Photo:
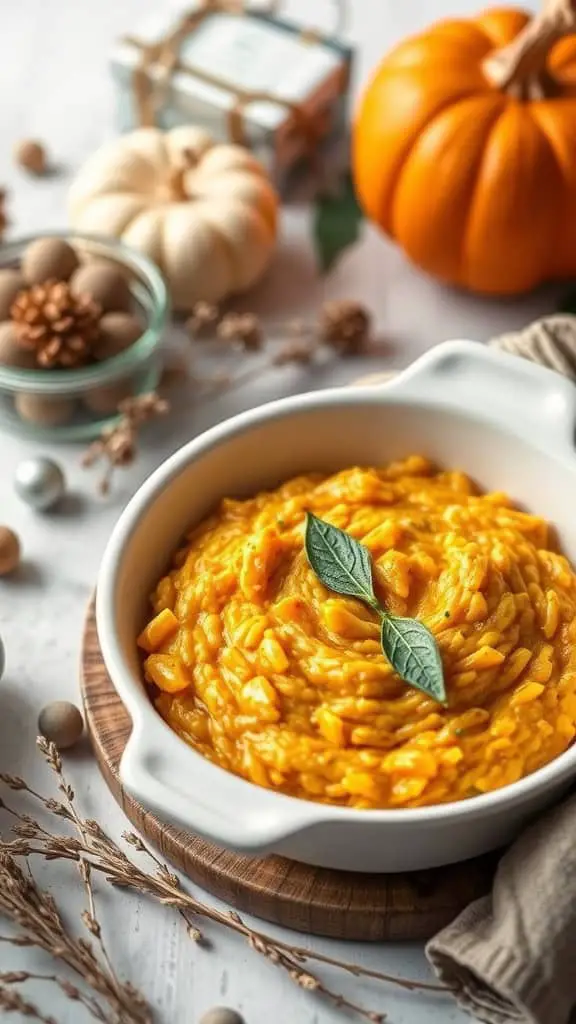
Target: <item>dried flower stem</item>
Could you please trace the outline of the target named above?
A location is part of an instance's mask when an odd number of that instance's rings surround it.
[[[315,321],[292,320],[266,324],[267,330],[284,337],[284,343],[274,352],[267,352],[265,359],[256,365],[232,374],[225,374],[199,383],[203,385],[202,398],[222,394],[252,382],[272,370],[290,363],[303,365],[312,363],[322,349],[340,355],[357,354],[365,350],[370,335],[371,319],[369,312],[359,303],[348,300],[324,302]],[[186,325],[192,337],[207,337],[245,351],[258,351],[264,348],[265,337],[263,327],[256,314],[231,312],[222,313],[215,307],[199,301]]]
[[[103,459],[105,467],[103,475],[99,483],[99,492],[104,495],[108,493],[114,471],[119,468],[125,468],[133,463],[136,457],[140,429],[146,422],[164,415],[169,411],[169,403],[153,392],[131,398],[125,399],[118,406],[119,418],[116,424],[105,429],[100,436],[88,447],[82,459],[82,466],[87,469]]]
[[[189,915],[206,918],[240,934],[251,948],[285,971],[293,981],[301,987],[317,992],[335,1005],[353,1012],[374,1024],[385,1020],[385,1015],[359,1006],[329,988],[319,979],[302,968],[305,963],[313,961],[331,966],[358,977],[366,977],[397,985],[407,990],[421,990],[440,993],[447,991],[442,986],[414,981],[371,970],[274,939],[249,927],[236,912],[225,913],[199,901],[181,887],[179,880],[145,845],[134,833],[123,834],[124,840],[137,851],[151,858],[158,870],[152,875],[146,873],[122,851],[95,821],[78,819],[82,824],[78,840],[63,836],[52,836],[39,826],[35,832],[30,818],[11,810],[19,822],[14,830],[20,838],[4,847],[7,853],[26,856],[37,855],[50,859],[55,858],[88,862],[93,869],[103,873],[112,884],[148,895],[164,905],[172,906],[184,916],[192,938],[198,942],[202,937]],[[29,789],[23,779],[4,776],[3,780],[13,789],[24,789],[54,815],[74,821],[68,808]],[[40,739],[39,744],[52,770],[56,772],[60,791],[68,791],[73,806],[73,795],[64,778],[59,760],[55,761],[53,746]]]
[[[3,985],[0,985],[0,1011],[7,1014],[14,1012],[20,1013],[21,1016],[36,1020],[45,1024],[57,1024],[56,1020],[51,1016],[46,1016],[40,1011],[36,1005],[26,1000],[18,993]]]
[[[106,966],[118,1003],[128,1011],[133,1010],[133,996],[130,990],[126,991],[124,986],[119,980],[107,950],[97,917],[91,878],[91,865],[81,856],[78,860],[78,869],[86,891],[88,909],[82,915],[82,920],[88,931],[97,941],[102,959]],[[69,814],[69,819],[73,824],[82,842],[87,845],[88,839],[81,819],[77,813],[74,803],[74,792],[64,777],[61,758],[54,744],[39,736],[37,742],[48,764],[56,775],[59,792],[64,796],[65,804]]]
[[[16,985],[31,981],[44,981],[56,985],[69,999],[82,1005],[95,1020],[102,1021],[107,1020],[100,1008],[96,1009],[93,1000],[70,982],[53,974],[44,974],[25,971],[0,972],[0,983],[7,985]],[[0,942],[5,942],[13,944],[13,940],[7,937],[0,937]]]

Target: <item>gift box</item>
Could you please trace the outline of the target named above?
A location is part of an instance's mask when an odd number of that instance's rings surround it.
[[[113,51],[111,64],[118,91],[121,130],[152,124],[168,129],[184,123],[205,127],[217,139],[247,145],[262,162],[279,188],[285,188],[293,170],[304,162],[314,163],[328,149],[340,148],[347,135],[347,102],[353,52],[337,35],[325,35],[283,19],[272,12],[246,9],[230,0],[215,0],[194,9],[169,8],[118,41]]]

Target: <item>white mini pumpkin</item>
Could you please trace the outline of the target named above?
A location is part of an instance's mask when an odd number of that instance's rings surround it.
[[[90,157],[70,189],[69,204],[72,226],[78,230],[114,236],[150,257],[164,273],[176,309],[188,310],[200,299],[216,303],[230,294],[245,291],[258,280],[270,261],[276,239],[278,198],[263,168],[244,147],[215,143],[203,129],[185,126],[165,132],[155,128],[138,129],[107,144]]]

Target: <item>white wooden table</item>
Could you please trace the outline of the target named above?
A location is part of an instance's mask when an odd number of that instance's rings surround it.
[[[0,584],[0,631],[7,647],[7,671],[0,688],[0,769],[23,775],[40,788],[48,782],[34,749],[37,713],[45,701],[57,698],[78,699],[77,669],[82,621],[104,545],[120,510],[139,483],[170,452],[208,423],[292,389],[343,381],[373,370],[403,366],[427,347],[449,336],[484,338],[524,324],[553,307],[552,288],[515,302],[483,301],[440,287],[406,264],[401,254],[369,228],[360,245],[349,251],[326,283],[314,274],[307,208],[286,208],[281,250],[274,270],[251,304],[276,318],[312,312],[326,295],[364,300],[375,312],[379,334],[389,342],[389,354],[377,361],[347,362],[318,371],[312,381],[288,369],[194,413],[183,407],[154,436],[134,470],[123,475],[113,496],[106,501],[95,497],[91,477],[79,468],[79,451],[72,447],[48,451],[65,465],[74,499],[62,513],[38,517],[20,504],[13,491],[12,476],[19,459],[41,449],[8,436],[0,436],[0,520],[17,528],[22,538],[26,559],[19,579]],[[0,182],[10,189],[11,236],[66,226],[65,198],[71,176],[86,156],[115,132],[113,89],[107,72],[107,53],[116,34],[135,28],[149,3],[137,0],[18,0],[2,5],[2,58],[0,62]],[[206,953],[193,946],[175,914],[144,901],[104,890],[100,909],[116,964],[147,994],[163,1024],[194,1024],[208,1006],[224,1003],[242,1010],[248,1024],[335,1024],[343,1016],[297,988],[234,937],[213,932],[214,950]],[[445,13],[473,13],[478,0],[353,0],[351,35],[359,47],[355,91],[390,43]],[[413,996],[343,979],[342,983],[353,998],[388,1012],[391,1024],[460,1024],[466,1019],[448,999]],[[107,790],[88,751],[67,759],[83,810],[119,835],[126,823]],[[307,940],[337,956],[422,979],[428,974],[419,945],[358,946]],[[10,156],[13,143],[27,137],[44,139],[63,171],[57,176],[33,182],[14,168]],[[58,864],[38,867],[37,875],[71,913],[81,903],[75,876]],[[84,1018],[76,1006],[39,983],[29,993],[62,1024],[80,1024]],[[33,952],[0,945],[0,968],[46,969],[45,961]],[[311,9],[305,0],[294,0],[293,11]]]

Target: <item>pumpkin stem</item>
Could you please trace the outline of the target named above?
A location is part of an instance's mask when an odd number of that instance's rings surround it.
[[[495,87],[519,99],[540,99],[557,94],[561,87],[547,68],[548,54],[554,43],[564,36],[576,31],[576,0],[544,0],[543,8],[526,26],[510,44],[491,54],[483,63],[484,74]]]
[[[181,161],[179,165],[171,170],[169,177],[168,186],[170,198],[177,201],[183,201],[192,198],[186,188],[186,175],[188,171],[195,167],[198,161],[194,152],[190,149],[186,148],[181,152]]]

